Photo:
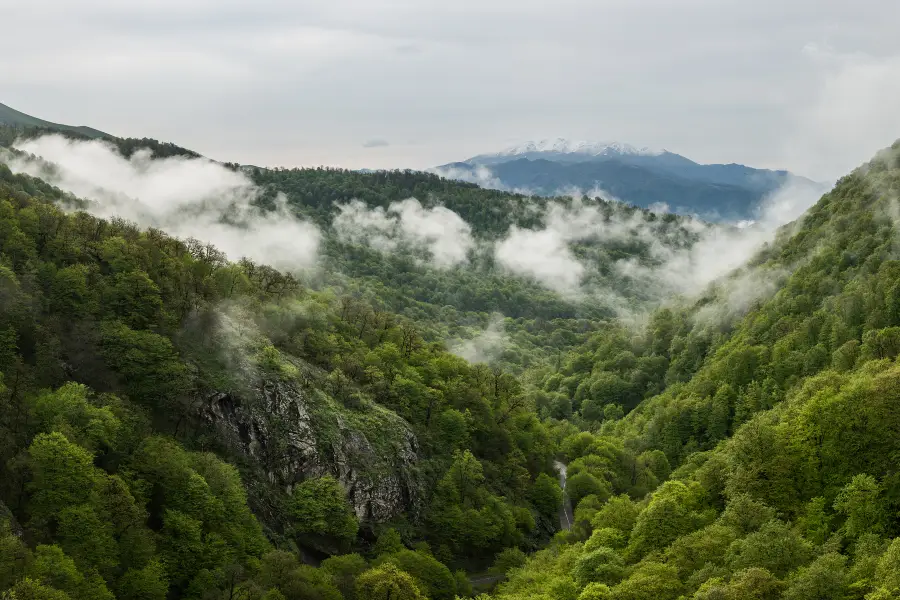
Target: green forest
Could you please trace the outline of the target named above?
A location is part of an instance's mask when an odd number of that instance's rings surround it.
[[[328,233],[321,249],[326,276],[309,277],[245,259],[233,260],[208,243],[89,214],[88,205],[49,183],[0,166],[0,597],[7,599],[399,600],[477,597],[482,600],[900,599],[900,221],[900,142],[844,178],[797,222],[787,226],[746,265],[695,297],[660,298],[658,291],[614,268],[619,261],[659,267],[644,237],[576,242],[572,251],[593,265],[591,289],[611,289],[644,317],[629,320],[601,301],[560,295],[477,256],[467,265],[438,270],[422,262],[413,248],[386,253]],[[259,185],[263,210],[284,198],[293,213],[327,229],[341,205],[355,199],[374,209],[415,196],[427,207],[444,206],[462,217],[480,240],[498,240],[511,228],[540,226],[541,208],[573,199],[533,199],[409,171],[356,172],[333,169],[266,169],[228,164]],[[710,225],[585,197],[609,221],[651,224],[668,248],[690,248]],[[473,338],[500,314],[506,341],[492,361],[472,363],[454,353],[447,340]],[[152,140],[111,140],[124,157],[146,147],[155,158],[198,159],[194,152]],[[766,282],[772,292],[732,310],[734,282]],[[42,133],[0,128],[0,144]],[[565,493],[556,469],[566,464]]]

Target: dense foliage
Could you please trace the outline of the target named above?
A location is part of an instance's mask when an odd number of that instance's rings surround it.
[[[842,181],[749,267],[783,282],[776,293],[731,326],[704,315],[702,309],[657,312],[646,334],[636,341],[603,336],[568,358],[561,378],[546,377],[543,391],[574,397],[583,423],[594,423],[594,433],[574,433],[560,444],[571,468],[594,477],[576,509],[576,525],[517,571],[499,590],[497,598],[663,599],[760,598],[895,598],[900,591],[897,556],[900,543],[898,456],[898,368],[900,313],[895,310],[898,274],[896,197],[892,192],[900,181],[900,143]],[[649,483],[635,494],[603,470],[615,456],[607,448],[620,443],[646,456]],[[617,398],[626,399],[624,418],[608,417],[597,407],[613,406]],[[637,364],[657,358],[656,378],[636,377]],[[635,381],[651,381],[662,393],[634,386]]]
[[[604,221],[627,233],[623,235],[604,235],[572,243],[573,252],[593,267],[583,283],[588,293],[582,298],[561,295],[528,278],[512,274],[495,264],[494,254],[473,249],[466,264],[437,269],[412,250],[403,248],[387,253],[328,234],[323,247],[323,270],[333,276],[326,282],[377,300],[390,310],[417,322],[424,337],[430,340],[466,339],[486,328],[497,316],[503,317],[501,330],[509,340],[493,362],[514,374],[542,363],[555,363],[561,354],[616,319],[616,306],[604,299],[604,290],[613,290],[633,307],[648,307],[659,300],[659,286],[636,281],[615,266],[618,261],[637,261],[645,266],[657,266],[660,260],[651,252],[651,243],[670,250],[689,248],[707,226],[672,214],[660,215],[628,205],[591,198],[539,198],[500,192],[415,171],[360,172],[336,169],[245,169],[264,192],[260,204],[273,206],[279,194],[296,213],[313,221],[329,232],[339,207],[358,200],[370,209],[386,209],[397,202],[416,197],[425,209],[443,207],[457,213],[471,228],[474,239],[492,243],[506,236],[512,228],[539,229],[546,226],[548,208],[597,210]],[[641,228],[654,231],[652,243],[645,235],[628,235],[627,231]]]
[[[368,577],[402,587],[407,572],[415,578],[415,589],[434,597],[451,597],[469,584],[465,577],[447,576],[447,566],[488,561],[507,546],[534,549],[557,528],[547,483],[555,448],[553,433],[530,410],[520,382],[500,370],[467,363],[418,335],[415,324],[352,297],[304,288],[295,278],[251,262],[229,263],[215,249],[194,240],[184,242],[119,221],[103,221],[82,213],[65,214],[52,203],[63,194],[46,184],[0,167],[3,200],[0,204],[0,371],[2,375],[0,422],[0,499],[4,512],[3,587],[12,587],[11,597],[219,597],[262,597],[277,590],[288,599],[356,594],[345,573],[303,566],[291,549],[369,550],[367,541],[384,526],[369,521],[357,538],[358,521],[335,478],[306,479],[288,495],[268,482],[262,469],[217,440],[196,408],[215,390],[241,387],[231,354],[215,346],[223,340],[223,320],[245,331],[230,350],[274,379],[315,391],[314,411],[335,413],[339,421],[357,423],[373,443],[396,432],[381,430],[380,411],[391,410],[413,426],[419,449],[416,465],[423,497],[397,525],[406,544],[422,542],[414,551],[389,543]],[[368,561],[359,559],[353,572],[368,570]],[[222,460],[235,460],[241,471]],[[400,577],[387,564],[403,569]]]
[[[900,477],[897,472],[900,432],[900,287],[895,193],[900,180],[900,144],[845,179],[743,269],[713,287],[695,303],[656,310],[642,327],[616,322],[611,313],[580,306],[490,267],[432,270],[402,252],[387,255],[337,239],[326,239],[326,257],[342,274],[310,282],[250,261],[230,262],[210,245],[58,208],[74,201],[44,182],[0,169],[0,590],[11,598],[450,599],[501,580],[494,597],[512,599],[833,598],[879,600],[900,595]],[[298,212],[325,224],[337,203],[358,197],[377,207],[414,194],[462,213],[487,240],[531,218],[521,197],[477,190],[421,174],[254,170],[252,176],[272,193],[283,192]],[[477,327],[503,308],[514,344],[495,365],[471,364],[447,351],[443,340],[461,329]],[[385,477],[391,456],[403,465],[403,510],[377,520],[345,481],[363,487]],[[264,421],[235,421],[236,435],[251,440],[247,449],[230,444],[221,427],[223,408],[263,412],[287,390],[303,399],[303,411]],[[347,438],[364,450],[346,464],[286,465],[290,445],[333,451]],[[576,505],[571,529],[558,532],[561,493],[553,461],[568,463],[567,497]],[[637,238],[631,246],[588,245],[599,265],[617,252],[650,261]],[[750,303],[739,292],[749,284],[769,291]],[[670,220],[676,243],[690,243],[690,231]],[[302,420],[315,439],[291,439]],[[485,198],[504,206],[505,216],[492,216]],[[182,150],[164,145],[151,146],[161,156]],[[143,144],[122,142],[126,154]]]

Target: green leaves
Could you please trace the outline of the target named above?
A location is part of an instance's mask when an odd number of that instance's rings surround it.
[[[174,406],[189,387],[187,371],[169,339],[158,334],[146,331],[134,331],[124,323],[113,321],[103,323],[100,329],[102,354],[108,365],[122,377],[124,387],[130,398],[139,403],[158,410]]]
[[[38,523],[44,523],[56,518],[64,509],[86,503],[101,475],[93,464],[93,456],[86,450],[70,442],[59,431],[46,434],[38,434],[28,449],[28,460],[32,476],[27,488],[30,493],[29,511],[33,520]]]
[[[360,576],[357,583],[357,600],[426,600],[424,596],[417,585],[413,577],[401,570],[391,563],[387,563],[381,566],[367,571]]]
[[[347,500],[345,490],[337,480],[330,476],[325,476],[306,480],[298,484],[292,492],[290,508],[295,532],[301,536],[312,536],[325,539],[326,543],[330,540],[338,549],[349,545],[356,536],[359,526],[357,518]]]
[[[400,570],[412,576],[416,581],[417,586],[424,595],[433,600],[453,600],[457,590],[456,581],[450,570],[443,564],[427,553],[403,549],[393,554],[383,555],[373,562],[373,566],[388,564],[396,565]]]
[[[544,473],[539,474],[531,488],[529,495],[531,501],[540,514],[549,519],[557,515],[562,504],[562,491],[556,479]]]

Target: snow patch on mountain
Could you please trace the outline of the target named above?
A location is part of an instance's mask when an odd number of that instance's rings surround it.
[[[618,155],[635,155],[656,156],[665,152],[644,147],[640,148],[626,143],[616,142],[601,142],[570,140],[563,138],[555,138],[527,142],[507,148],[499,152],[481,156],[522,156],[535,153],[578,154],[589,156]]]

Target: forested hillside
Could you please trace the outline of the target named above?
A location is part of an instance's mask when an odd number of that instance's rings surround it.
[[[277,270],[258,260],[230,256],[208,243],[119,219],[92,216],[104,195],[80,199],[22,171],[22,153],[7,154],[0,176],[0,588],[7,598],[395,599],[464,597],[486,588],[497,599],[900,598],[900,541],[896,398],[900,344],[900,259],[896,256],[900,143],[844,179],[797,223],[787,226],[746,265],[707,287],[678,257],[725,229],[591,198],[534,200],[411,172],[358,173],[324,169],[271,170],[226,166],[254,185],[253,209],[313,224],[322,235],[316,269]],[[504,244],[524,233],[516,253],[552,238],[559,265],[581,265],[569,280],[511,261]],[[160,160],[192,161],[195,153],[151,140],[116,140],[117,153],[147,171]],[[556,460],[568,464],[567,496],[575,503],[574,525],[561,532]],[[65,166],[43,165],[40,174],[63,186]],[[479,344],[495,333],[503,341],[483,358]]]
[[[510,340],[495,362],[513,373],[558,357],[593,331],[619,316],[619,310],[653,306],[667,290],[654,282],[650,286],[616,267],[632,260],[651,267],[661,264],[660,249],[670,252],[691,247],[709,226],[700,222],[669,214],[661,215],[633,207],[592,198],[538,198],[489,190],[419,172],[405,171],[366,173],[330,169],[252,170],[252,178],[266,191],[261,202],[272,202],[276,194],[283,194],[290,206],[325,229],[355,206],[351,202],[363,202],[366,217],[377,211],[394,210],[409,198],[420,199],[423,211],[447,209],[458,215],[470,230],[475,242],[465,257],[457,264],[436,268],[413,246],[401,245],[389,253],[381,252],[362,235],[329,235],[324,246],[324,269],[350,279],[330,278],[328,283],[347,286],[378,298],[390,309],[419,322],[430,339],[469,338],[472,331],[484,330],[497,317],[505,318],[501,329]],[[546,229],[557,208],[570,226],[596,229],[596,233],[572,241],[572,252],[591,267],[575,293],[560,293],[538,280],[503,268],[485,245],[497,243],[517,229],[528,232]],[[555,252],[553,246],[539,252]]]
[[[82,212],[66,214],[54,204],[73,201],[56,188],[2,167],[2,353],[2,509],[5,513],[0,585],[14,598],[315,597],[361,597],[382,585],[421,588],[429,597],[444,598],[468,591],[468,579],[447,569],[490,564],[503,549],[535,550],[556,530],[560,491],[551,472],[557,437],[555,426],[537,419],[518,380],[499,369],[469,364],[419,335],[416,323],[329,288],[314,292],[292,276],[248,260],[231,264],[215,248],[195,240],[178,241],[155,229],[141,230],[121,220],[103,221]],[[319,570],[299,563],[349,551],[361,552],[323,561]],[[633,469],[645,458],[632,457]]]
[[[827,598],[895,598],[900,592],[900,547],[898,523],[898,367],[900,315],[897,311],[897,186],[900,181],[900,143],[841,181],[807,215],[797,229],[755,260],[751,268],[768,275],[792,271],[771,299],[760,304],[731,327],[711,331],[698,310],[657,313],[644,346],[636,348],[601,337],[570,358],[562,373],[545,379],[545,390],[576,394],[590,381],[581,404],[584,415],[628,387],[620,363],[657,358],[664,392],[641,403],[622,420],[605,421],[591,432],[574,432],[560,446],[569,462],[571,493],[578,501],[575,527],[512,573],[496,594],[498,598],[660,599]],[[607,469],[618,461],[609,448],[617,444],[644,453],[660,451],[659,462],[673,469],[667,481],[647,495],[621,494]]]
[[[549,360],[557,362],[561,353],[582,342],[587,334],[626,313],[643,312],[674,293],[656,278],[644,279],[634,273],[660,268],[672,255],[687,251],[712,229],[707,223],[670,214],[663,215],[597,198],[541,198],[482,189],[477,186],[415,171],[382,171],[367,173],[336,169],[265,169],[227,164],[230,169],[245,174],[257,191],[252,206],[282,213],[284,220],[303,218],[322,232],[315,287],[332,286],[415,321],[421,334],[430,341],[456,341],[456,346],[491,328],[498,330],[505,343],[492,354],[493,362],[514,374]],[[113,141],[120,154],[135,161],[136,148],[147,148],[152,159],[197,159],[197,153],[172,145],[142,138]],[[0,146],[9,145],[18,137],[39,137],[47,130],[0,129]],[[532,256],[518,257],[525,250],[551,260],[536,270]],[[517,237],[505,258],[494,252],[498,245]],[[138,161],[127,164],[138,172],[145,167]],[[434,253],[451,247],[453,251],[446,257]],[[41,175],[54,178],[52,169]]]

